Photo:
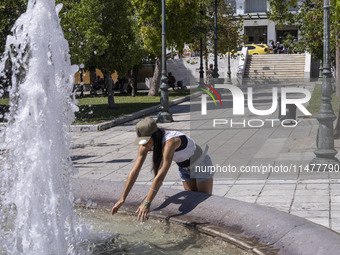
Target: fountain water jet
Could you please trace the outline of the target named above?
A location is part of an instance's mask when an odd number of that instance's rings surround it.
[[[73,214],[73,197],[70,184],[70,176],[73,170],[72,163],[70,159],[70,137],[68,133],[69,127],[73,120],[76,107],[71,97],[75,73],[78,67],[71,66],[68,43],[65,39],[59,23],[58,14],[62,5],[55,6],[55,0],[29,0],[27,11],[18,18],[12,30],[13,34],[7,37],[6,50],[0,67],[1,71],[10,63],[12,85],[9,92],[10,96],[10,112],[7,117],[8,123],[5,131],[1,133],[0,175],[1,181],[0,242],[0,254],[2,250],[9,254],[78,254],[83,252],[77,246],[81,231],[77,226]]]

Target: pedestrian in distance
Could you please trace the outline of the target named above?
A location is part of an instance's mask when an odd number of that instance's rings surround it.
[[[210,63],[209,68],[207,71],[207,78],[213,78],[214,66],[215,65],[211,64]]]
[[[168,75],[168,84],[170,88],[171,86],[173,90],[175,89],[175,85],[176,81],[175,77],[173,76],[171,72],[169,72]]]
[[[138,208],[136,212],[138,215],[137,219],[143,222],[147,220],[149,216],[149,210],[150,206],[170,168],[172,161],[177,163],[180,175],[184,189],[188,191],[193,191],[211,194],[213,186],[213,174],[208,172],[200,173],[193,177],[195,169],[198,165],[201,169],[205,166],[211,166],[212,164],[210,157],[207,153],[208,147],[203,151],[190,137],[180,132],[158,128],[154,119],[148,117],[137,123],[136,128],[137,137],[134,143],[138,146],[138,154],[133,166],[127,178],[123,192],[120,199],[116,202],[111,211],[112,215],[116,214],[119,209],[124,203],[138,176],[149,151],[153,151],[153,164],[152,168],[154,176],[151,186],[144,200]]]

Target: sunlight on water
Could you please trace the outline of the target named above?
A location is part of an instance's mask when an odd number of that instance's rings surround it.
[[[249,255],[254,253],[240,249],[235,246],[216,238],[209,236],[200,233],[192,227],[187,227],[167,222],[163,220],[158,220],[150,219],[144,223],[138,222],[135,215],[132,216],[128,215],[118,214],[112,217],[109,210],[99,209],[90,209],[78,208],[77,213],[80,221],[87,226],[90,231],[89,239],[86,242],[91,249],[94,255],[128,254],[132,255],[134,254],[157,255],[161,254],[174,255],[210,254],[217,255]]]

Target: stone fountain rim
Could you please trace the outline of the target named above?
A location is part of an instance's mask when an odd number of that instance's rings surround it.
[[[340,249],[340,234],[332,230],[299,217],[264,206],[244,202],[232,199],[199,193],[162,187],[153,201],[151,208],[151,217],[167,218],[171,221],[177,223],[196,226],[199,231],[221,238],[255,254],[296,254],[307,255],[314,254],[323,255],[336,254]],[[72,179],[75,199],[86,201],[90,200],[103,205],[110,206],[119,199],[124,188],[125,182],[82,179]],[[129,212],[134,212],[144,199],[149,189],[148,185],[135,184],[121,210]]]

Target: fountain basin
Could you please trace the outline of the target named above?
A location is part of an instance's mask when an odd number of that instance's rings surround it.
[[[340,235],[336,232],[302,218],[295,216],[267,207],[226,198],[186,191],[180,191],[168,188],[161,188],[151,205],[151,216],[166,219],[175,222],[195,226],[199,231],[222,238],[256,254],[315,254],[322,255],[337,254],[340,249]],[[73,179],[74,196],[83,200],[91,200],[103,205],[110,206],[119,199],[125,183],[84,179]],[[148,192],[149,186],[145,185],[134,185],[124,205],[121,209],[133,213],[138,207]]]
[[[79,222],[87,227],[90,231],[83,243],[84,246],[88,247],[91,254],[109,255],[114,254],[142,254],[153,255],[163,254],[174,255],[181,254],[185,255],[198,254],[230,255],[252,255],[252,252],[241,250],[241,249],[221,240],[202,234],[193,227],[170,223],[164,220],[151,218],[146,223],[141,223],[137,221],[135,215],[123,213],[119,213],[112,217],[110,213],[110,208],[99,208],[93,209],[77,208],[76,213],[79,217]]]

